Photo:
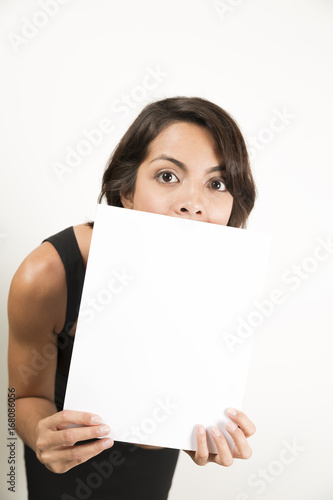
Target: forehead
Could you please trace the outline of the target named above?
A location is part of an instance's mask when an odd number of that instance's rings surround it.
[[[151,143],[149,149],[149,157],[150,157],[158,152],[161,153],[176,154],[184,156],[209,157],[216,160],[218,155],[215,141],[210,131],[203,127],[196,124],[184,122],[178,122],[170,125],[159,134]]]

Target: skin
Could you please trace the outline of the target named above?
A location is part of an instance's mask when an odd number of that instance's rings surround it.
[[[94,422],[92,413],[65,410],[57,412],[54,400],[54,383],[56,368],[56,355],[36,371],[32,369],[32,352],[38,352],[43,358],[43,349],[53,345],[56,353],[56,339],[65,322],[67,299],[66,275],[60,256],[51,243],[44,242],[27,256],[17,270],[11,282],[8,298],[9,343],[8,352],[9,387],[16,387],[16,432],[36,453],[39,460],[50,470],[56,473],[62,473],[95,456],[105,449],[113,446],[114,442],[111,438],[104,437],[95,442],[74,447],[75,442],[108,435],[111,428],[102,425],[99,415]],[[177,123],[168,127],[152,141],[148,157],[139,167],[135,190],[131,196],[121,198],[125,208],[196,220],[204,222],[227,225],[231,213],[233,198],[225,188],[220,172],[207,173],[207,169],[218,166],[219,162],[214,149],[214,140],[208,131],[194,124]],[[228,429],[235,444],[232,455],[223,433],[216,437],[212,434],[219,454],[208,454],[206,431],[201,435],[197,426],[197,451],[184,450],[197,465],[205,465],[210,462],[229,467],[235,458],[247,459],[253,454],[246,438],[254,434],[255,426],[244,413],[235,410],[235,415],[229,414],[231,421],[236,424],[234,430]],[[87,265],[92,232],[90,227],[83,224],[73,227],[84,265]],[[169,160],[154,160],[162,154],[180,161],[186,166],[185,170]],[[18,370],[18,366],[26,366],[31,371],[23,376]],[[137,445],[146,449],[161,449],[153,446]],[[66,429],[69,424],[77,424],[81,427]],[[70,334],[75,335],[76,324],[73,324]]]

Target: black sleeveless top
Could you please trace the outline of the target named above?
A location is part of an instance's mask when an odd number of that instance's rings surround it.
[[[167,500],[179,454],[179,449],[166,448],[153,450],[141,448],[129,443],[115,441],[113,446],[63,474],[55,474],[50,471],[38,460],[34,451],[28,446],[24,444],[24,452],[29,500],[76,500],[80,499],[99,500],[125,500],[129,499],[146,500]],[[55,382],[55,403],[58,411],[63,410],[63,405],[74,338],[68,334],[77,319],[85,274],[85,269],[74,231],[71,226],[44,240],[50,242],[58,252],[63,263],[66,272],[67,292],[67,306],[65,324],[62,330],[58,335],[58,351],[57,368]]]

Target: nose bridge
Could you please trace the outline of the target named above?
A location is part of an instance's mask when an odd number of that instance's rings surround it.
[[[178,201],[180,205],[180,208],[185,208],[190,211],[199,211],[197,210],[203,211],[204,209],[203,190],[203,186],[200,180],[193,178],[189,178],[184,183],[180,192],[180,198]]]

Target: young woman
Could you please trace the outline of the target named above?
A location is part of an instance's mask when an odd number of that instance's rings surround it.
[[[74,499],[139,498],[159,500],[167,498],[180,450],[139,445],[115,441],[107,437],[111,429],[100,424],[99,417],[83,412],[62,410],[79,306],[93,227],[93,221],[68,228],[46,239],[24,259],[12,279],[8,300],[9,340],[9,386],[16,389],[16,430],[24,443],[29,499]],[[98,203],[105,199],[111,205],[211,223],[244,228],[257,194],[250,168],[245,143],[240,131],[232,117],[217,105],[202,98],[175,97],[164,99],[146,106],[125,134],[113,152],[104,172]],[[228,431],[236,444],[232,455],[222,432],[212,433],[219,454],[208,454],[206,431],[197,423],[197,451],[184,450],[197,465],[205,465],[210,461],[222,466],[230,466],[235,458],[246,459],[252,455],[247,439],[255,432],[255,426],[244,413],[230,409]],[[78,424],[78,427],[66,429],[69,424]]]

